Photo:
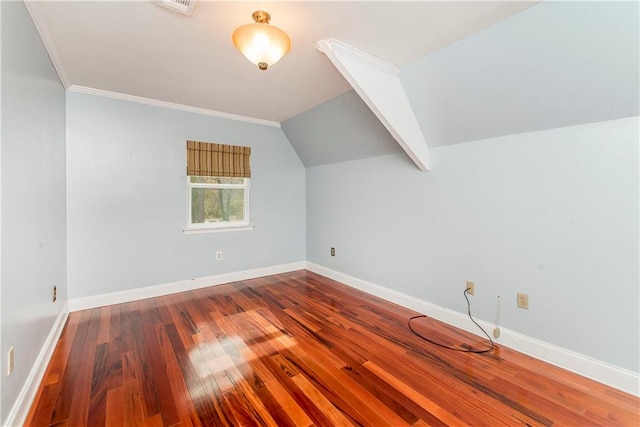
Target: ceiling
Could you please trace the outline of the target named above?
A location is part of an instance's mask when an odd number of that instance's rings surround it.
[[[301,2],[224,2],[199,0],[192,15],[186,16],[158,6],[152,1],[64,1],[28,2],[29,11],[45,43],[64,85],[72,89],[89,88],[276,122],[281,122],[352,89],[327,58],[314,47],[321,39],[335,38],[396,65],[403,66],[531,6],[537,2],[514,1],[428,2],[349,2],[343,1]],[[284,29],[292,39],[292,48],[288,55],[267,71],[261,71],[245,59],[231,43],[231,34],[236,27],[252,22],[251,13],[259,9],[267,10],[272,15],[271,24]]]

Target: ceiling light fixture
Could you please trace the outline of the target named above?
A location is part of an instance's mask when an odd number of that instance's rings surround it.
[[[282,30],[275,26],[269,25],[270,17],[269,13],[260,10],[253,13],[252,16],[255,22],[238,27],[232,34],[232,40],[235,45],[249,61],[257,65],[260,70],[264,70],[273,65],[285,55],[290,50],[291,42],[287,34]]]

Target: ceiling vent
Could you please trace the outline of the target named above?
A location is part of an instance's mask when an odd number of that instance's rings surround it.
[[[189,16],[193,13],[197,0],[156,0],[156,4],[158,5]]]

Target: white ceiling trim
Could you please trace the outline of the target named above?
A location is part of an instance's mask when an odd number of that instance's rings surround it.
[[[429,170],[428,153],[428,147],[398,74],[390,72],[394,66],[378,59],[371,61],[372,56],[351,46],[334,39],[318,41],[317,46],[328,58],[354,89],[420,170],[425,171]]]
[[[71,85],[67,90],[70,92],[98,96],[153,106],[209,116],[260,125],[279,128],[281,127],[279,122],[244,116],[180,104],[164,101],[109,91],[81,86]]]
[[[400,67],[383,60],[375,56],[361,50],[355,48],[347,44],[336,39],[327,39],[319,42],[316,46],[317,49],[326,54],[325,47],[329,47],[334,52],[344,57],[346,57],[384,72],[394,77],[399,78],[400,74]]]
[[[41,5],[37,5],[29,1],[25,1],[24,3],[31,18],[41,38],[46,50],[64,88],[67,89],[71,86],[61,62],[58,58],[61,57],[56,49],[54,39],[51,34],[51,30],[46,18],[38,19],[38,17],[43,17],[46,15],[42,13],[36,13],[35,8],[43,6]]]

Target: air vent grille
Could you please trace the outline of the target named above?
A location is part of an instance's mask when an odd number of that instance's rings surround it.
[[[156,0],[156,4],[160,6],[164,7],[189,16],[193,13],[197,0]]]

